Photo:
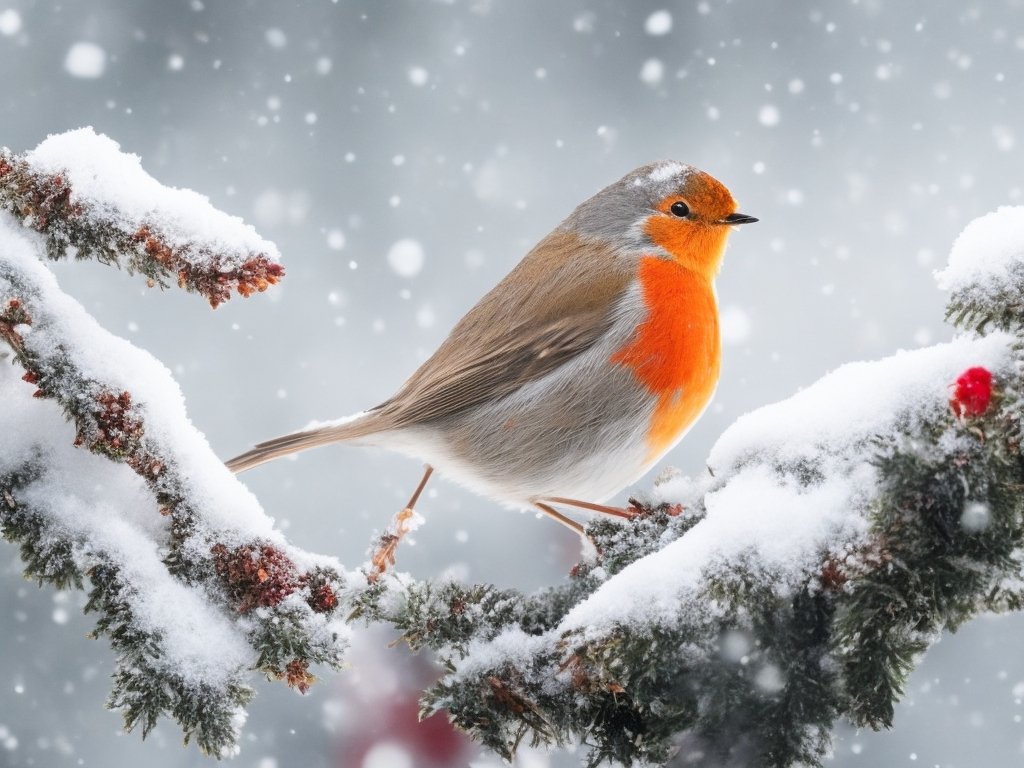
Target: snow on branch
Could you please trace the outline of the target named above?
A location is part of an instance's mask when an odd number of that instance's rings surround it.
[[[971,222],[958,237],[952,248],[947,267],[937,274],[940,287],[951,293],[947,315],[956,325],[982,330],[989,325],[1005,330],[1019,331],[1024,315],[1024,239],[1020,234],[1024,228],[1024,207],[1004,206]]]
[[[172,716],[203,750],[220,756],[235,751],[244,706],[252,694],[245,677],[252,668],[304,692],[313,681],[312,666],[339,667],[348,634],[337,609],[344,576],[334,560],[293,548],[274,527],[253,496],[227,470],[186,416],[182,395],[167,369],[145,352],[103,330],[76,301],[64,294],[39,258],[54,241],[0,215],[0,338],[11,349],[16,367],[6,360],[0,369],[0,436],[0,531],[20,547],[28,576],[62,587],[90,585],[87,610],[97,613],[96,636],[107,636],[118,655],[109,704],[123,712],[127,729],[141,724],[144,735],[161,716]],[[180,242],[214,242],[201,217],[194,237],[181,225]],[[238,234],[227,227],[224,243]],[[119,213],[111,208],[103,214],[114,220]]]
[[[967,226],[939,280],[951,292],[947,315],[966,333],[950,343],[842,367],[792,398],[744,416],[722,435],[708,459],[709,475],[695,480],[667,473],[637,505],[643,513],[629,522],[594,521],[587,527],[598,554],[576,566],[567,581],[529,596],[509,589],[389,574],[375,582],[289,544],[188,421],[180,391],[164,367],[144,352],[104,331],[57,283],[38,257],[91,256],[159,278],[173,277],[217,303],[231,290],[262,289],[279,277],[273,246],[192,194],[162,188],[108,140],[85,131],[52,138],[24,157],[0,154],[0,204],[14,215],[0,218],[0,334],[18,366],[0,365],[0,533],[20,547],[28,576],[61,587],[87,587],[98,634],[108,638],[118,655],[110,703],[144,733],[162,716],[172,716],[205,752],[231,754],[251,691],[245,675],[253,668],[305,691],[315,663],[338,668],[351,621],[387,623],[414,649],[434,650],[445,672],[421,700],[424,714],[441,710],[482,744],[510,759],[523,739],[550,745],[586,744],[589,764],[821,765],[837,718],[873,728],[890,726],[909,671],[936,638],[982,612],[1024,609],[1024,457],[1024,208],[1004,208]]]
[[[445,709],[459,727],[507,758],[523,740],[554,745],[581,742],[590,746],[589,763],[662,764],[674,758],[688,765],[819,765],[829,750],[831,727],[840,716],[865,727],[888,727],[910,669],[936,638],[982,612],[1024,608],[1024,502],[1024,462],[1020,454],[1024,353],[1019,335],[998,332],[840,368],[789,400],[751,413],[726,430],[711,453],[708,478],[663,477],[643,506],[647,514],[630,523],[594,522],[588,529],[600,553],[596,562],[577,565],[570,583],[529,598],[446,583],[428,588],[398,577],[360,596],[360,615],[393,623],[412,647],[429,646],[442,656],[448,673],[425,694],[424,713]],[[970,259],[983,287],[967,278],[955,286],[951,305],[972,295],[980,314],[1004,318],[995,325],[1021,333],[1024,262],[1024,209],[1015,208],[971,224],[953,252],[951,271]]]
[[[251,226],[214,208],[206,198],[190,190],[164,187],[142,169],[139,157],[121,152],[117,143],[88,127],[50,137],[35,149],[21,156],[0,148],[0,207],[45,236],[47,257],[57,260],[71,254],[80,259],[92,258],[146,275],[151,285],[175,282],[182,288],[205,296],[214,308],[230,298],[233,289],[244,297],[277,283],[284,276],[275,244],[260,238]]]

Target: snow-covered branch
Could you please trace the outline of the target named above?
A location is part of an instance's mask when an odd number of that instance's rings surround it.
[[[190,190],[167,188],[147,174],[136,156],[122,153],[114,141],[85,128],[49,137],[34,150],[20,156],[0,147],[0,209],[9,211],[26,226],[45,235],[45,254],[53,260],[72,255],[79,259],[93,258],[145,275],[151,284],[177,283],[181,288],[204,295],[213,307],[229,299],[233,290],[246,297],[278,282],[284,274],[275,245],[258,236],[251,226],[214,208],[206,198]]]
[[[966,279],[952,295],[949,313],[975,325],[971,317],[998,317],[999,331],[872,362],[847,365],[790,399],[747,415],[725,432],[711,453],[708,478],[662,477],[645,503],[646,515],[630,523],[596,522],[588,528],[601,554],[597,562],[580,565],[567,585],[530,598],[450,584],[427,587],[395,577],[377,592],[363,593],[364,613],[392,622],[414,647],[425,645],[439,652],[449,670],[424,699],[424,712],[446,709],[458,725],[507,758],[524,738],[553,745],[581,741],[591,746],[589,761],[700,765],[817,765],[829,750],[831,727],[840,716],[872,728],[889,726],[907,674],[934,639],[982,612],[1016,610],[1024,606],[1024,504],[1024,465],[1020,453],[1024,313],[1019,310],[1024,259],[1024,209],[1016,207],[972,224],[958,242],[943,281],[967,259],[990,296],[1016,296],[1016,312],[982,298],[976,284]]]
[[[146,353],[104,331],[58,284],[40,257],[91,256],[199,291],[216,304],[234,288],[244,294],[267,287],[281,275],[273,246],[193,193],[164,189],[110,141],[86,131],[54,137],[26,156],[0,155],[0,236],[0,336],[17,365],[0,365],[0,533],[20,546],[28,576],[63,587],[87,587],[98,628],[119,654],[110,703],[145,730],[168,714],[209,753],[232,752],[254,669],[305,690],[314,664],[339,667],[349,621],[388,623],[413,649],[432,649],[444,663],[444,675],[424,694],[424,712],[446,709],[454,722],[488,747],[509,758],[523,739],[550,745],[584,742],[591,763],[786,766],[821,763],[837,718],[875,728],[889,726],[907,674],[933,640],[982,612],[1024,608],[1024,464],[1020,452],[1024,406],[1024,208],[1004,208],[971,224],[957,242],[940,282],[951,291],[948,312],[965,333],[953,342],[841,368],[790,399],[746,415],[723,434],[709,457],[706,478],[664,475],[638,504],[644,513],[629,522],[594,521],[588,528],[598,555],[579,564],[565,582],[532,595],[488,585],[422,581],[391,573],[375,582],[289,544],[188,421],[180,391],[164,367]]]
[[[34,232],[8,216],[0,216],[0,333],[19,367],[2,366],[0,431],[5,437],[0,455],[0,523],[5,537],[20,544],[28,575],[61,586],[90,584],[88,610],[97,612],[97,634],[108,636],[119,657],[110,704],[124,711],[126,725],[148,731],[160,715],[172,715],[205,751],[221,754],[234,750],[239,716],[251,693],[244,676],[252,668],[304,691],[313,681],[311,665],[339,667],[347,633],[336,617],[342,578],[337,562],[296,550],[278,533],[253,496],[235,480],[187,418],[182,395],[166,368],[146,353],[101,329],[79,304],[61,291],[39,257],[53,245],[53,232],[74,232],[113,231],[111,221],[132,219],[112,202],[98,215],[64,211]],[[141,188],[133,203],[161,232],[179,231],[177,243],[217,243],[216,251],[200,245],[180,251],[194,259],[192,275],[217,275],[231,254],[240,259],[258,239],[251,230],[188,192],[199,228],[193,237],[184,230],[188,211],[179,211],[182,192],[162,189],[154,182],[154,195]],[[94,187],[111,186],[123,162],[138,163],[130,157],[109,167],[96,166]],[[113,144],[87,133],[82,150]],[[105,240],[105,247],[121,248],[123,241]],[[81,166],[66,177],[85,179]],[[41,146],[60,144],[63,137],[53,137]],[[74,156],[61,161],[74,168]]]

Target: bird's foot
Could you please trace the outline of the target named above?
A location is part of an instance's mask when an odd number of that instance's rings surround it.
[[[370,583],[376,583],[389,567],[393,567],[396,562],[395,554],[398,546],[402,539],[411,529],[410,523],[415,513],[414,508],[406,507],[398,513],[388,530],[380,536],[377,547],[371,558],[372,569],[367,578]]]
[[[415,506],[433,471],[431,466],[427,465],[423,476],[408,503],[395,517],[388,529],[382,534],[371,558],[372,569],[367,575],[368,582],[372,584],[376,583],[389,567],[393,567],[396,562],[395,554],[398,546],[404,536],[414,528],[415,512]]]
[[[663,512],[670,517],[675,517],[683,513],[685,509],[681,503],[675,503],[663,502],[657,505],[653,505],[646,504],[631,496],[628,501],[630,509],[633,513],[633,518],[649,515],[656,512]]]

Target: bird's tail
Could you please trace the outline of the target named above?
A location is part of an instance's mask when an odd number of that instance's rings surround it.
[[[226,466],[235,473],[240,473],[259,465],[290,454],[325,445],[359,438],[378,431],[379,427],[371,414],[365,414],[339,424],[322,426],[281,436],[258,444],[252,449],[225,462]]]

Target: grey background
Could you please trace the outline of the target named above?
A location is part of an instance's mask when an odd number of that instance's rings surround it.
[[[0,143],[24,151],[52,133],[88,124],[116,139],[162,182],[193,188],[254,224],[283,251],[289,276],[273,293],[209,310],[198,297],[144,290],[140,281],[94,264],[58,265],[59,280],[108,328],[150,350],[176,372],[194,421],[225,458],[262,438],[367,407],[386,397],[434,347],[463,312],[582,199],[637,165],[669,156],[704,168],[730,186],[744,211],[763,220],[734,234],[718,286],[722,308],[750,325],[725,347],[723,379],[713,406],[667,462],[698,473],[715,437],[742,412],[784,397],[839,364],[949,338],[932,274],[967,221],[1001,204],[1021,203],[1024,2],[718,1],[700,2],[233,2],[170,0],[47,3],[0,0],[22,23],[13,35],[0,35]],[[15,548],[0,546],[0,766],[207,765],[168,725],[147,741],[118,734],[119,718],[101,708],[111,663],[106,645],[86,640],[80,599],[22,582]],[[1023,618],[981,619],[933,648],[913,677],[890,734],[837,732],[834,766],[1010,766],[1022,763]],[[390,721],[384,703],[391,689],[423,684],[433,672],[371,635],[353,656],[353,670],[326,681],[306,698],[260,683],[238,765],[360,765],[351,744],[413,728]],[[416,462],[378,452],[333,448],[257,470],[244,477],[297,544],[359,562],[371,535],[402,504],[419,476]],[[556,525],[501,510],[445,481],[434,482],[422,510],[429,522],[400,553],[401,567],[423,578],[454,567],[466,578],[531,589],[563,577],[576,555],[576,542]],[[69,48],[81,40],[101,46],[107,57],[101,78],[73,78],[63,65]],[[388,268],[387,248],[405,236],[419,240],[427,257],[421,274],[407,279]],[[671,11],[671,33],[652,37],[643,28],[651,11]],[[578,758],[525,756],[522,765],[574,764]],[[663,62],[660,83],[639,77],[648,58]],[[340,251],[327,243],[331,229],[345,235]],[[410,82],[414,66],[428,71],[424,85]],[[777,125],[760,119],[769,104],[777,110]]]

